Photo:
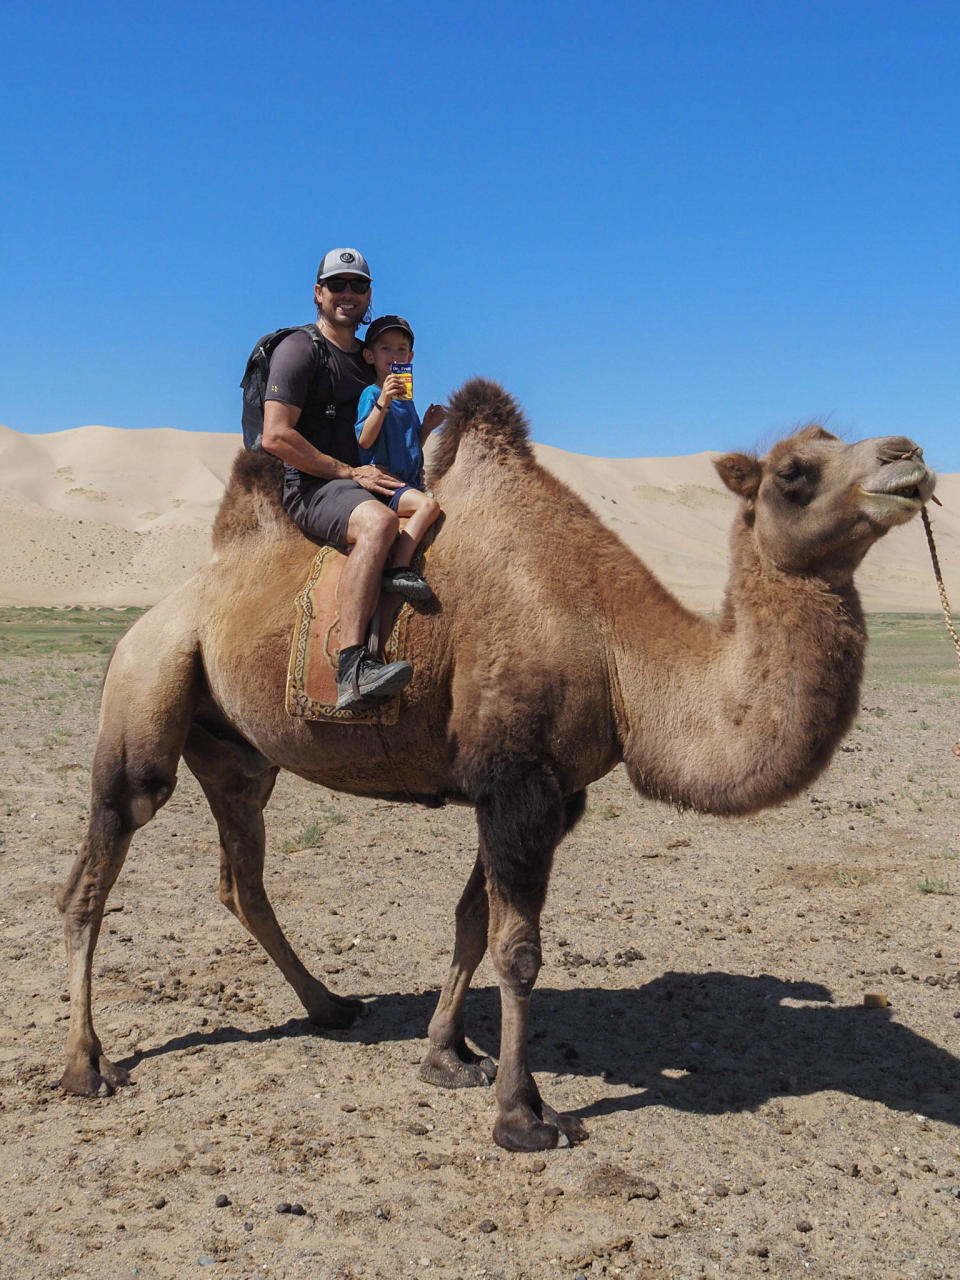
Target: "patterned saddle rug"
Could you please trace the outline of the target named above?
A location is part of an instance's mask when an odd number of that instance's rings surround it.
[[[399,716],[400,695],[367,706],[349,710],[338,710],[336,683],[340,620],[338,590],[346,554],[331,546],[324,546],[318,551],[305,584],[296,597],[296,615],[286,687],[285,707],[290,716],[311,720],[358,724],[394,724]],[[387,662],[403,658],[406,626],[413,609],[399,595],[389,594],[380,599],[377,632],[382,639],[379,656]]]

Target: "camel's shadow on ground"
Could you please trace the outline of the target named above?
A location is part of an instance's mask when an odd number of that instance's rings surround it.
[[[544,1073],[603,1076],[612,1084],[628,1084],[638,1093],[600,1097],[577,1112],[582,1118],[658,1105],[706,1115],[752,1109],[776,1097],[834,1090],[960,1126],[960,1059],[895,1021],[896,1010],[833,1005],[829,990],[817,984],[716,972],[667,974],[639,988],[566,990],[544,987],[535,991],[531,1041],[531,1067],[550,1092]],[[244,1041],[250,1046],[284,1037],[322,1036],[366,1043],[423,1038],[438,995],[431,992],[418,994],[389,993],[369,996],[365,1015],[349,1031],[322,1033],[300,1018],[249,1033],[233,1027],[175,1037],[122,1062],[130,1069],[150,1058],[195,1046]],[[499,995],[496,987],[474,990],[467,1003],[468,1034],[486,1051],[495,1051],[499,1030]]]

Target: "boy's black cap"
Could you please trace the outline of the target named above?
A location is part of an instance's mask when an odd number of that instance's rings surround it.
[[[369,347],[380,335],[391,329],[399,329],[409,336],[411,348],[414,344],[414,333],[408,322],[402,317],[395,315],[384,315],[373,320],[367,329],[363,339],[363,345]]]

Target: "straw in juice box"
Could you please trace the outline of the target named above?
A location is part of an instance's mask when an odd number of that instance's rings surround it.
[[[403,400],[413,400],[412,363],[407,363],[391,362],[391,373],[399,376],[404,384],[404,393],[396,398]]]

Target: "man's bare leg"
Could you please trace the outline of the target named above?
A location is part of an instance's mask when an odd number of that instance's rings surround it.
[[[347,530],[347,537],[351,550],[342,571],[340,583],[340,637],[341,649],[364,643],[369,623],[380,594],[382,573],[392,546],[397,538],[398,518],[386,505],[374,499],[360,504],[350,515]]]
[[[337,678],[337,709],[348,710],[397,694],[409,683],[413,675],[413,666],[403,658],[386,664],[366,648],[367,627],[378,602],[386,560],[397,534],[398,522],[396,515],[386,506],[376,501],[368,501],[355,508],[349,519],[347,534],[352,546],[341,574],[340,589],[340,643]]]

